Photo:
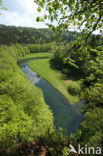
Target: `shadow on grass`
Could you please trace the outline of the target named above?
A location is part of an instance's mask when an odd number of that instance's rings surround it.
[[[75,69],[75,72],[73,68],[68,68],[70,67],[66,68],[68,67],[64,65],[59,65],[61,64],[54,61],[55,60],[50,60],[50,66],[53,70],[57,70],[61,72],[61,80],[69,80],[76,81],[81,79],[81,77],[80,73],[78,73]],[[67,69],[68,71],[69,72],[65,72],[64,69]]]

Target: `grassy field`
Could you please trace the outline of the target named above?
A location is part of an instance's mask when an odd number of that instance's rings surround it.
[[[20,60],[24,60],[32,58],[43,57],[50,57],[54,54],[52,52],[50,53],[44,52],[42,53],[34,53],[26,55],[25,56],[20,58]]]
[[[72,95],[68,93],[68,85],[73,81],[69,79],[69,80],[65,78],[65,74],[62,73],[62,72],[51,67],[50,60],[48,59],[40,59],[30,62],[30,64],[29,65],[31,69],[38,73],[46,80],[55,88],[67,99],[70,104],[76,103],[79,102],[79,97],[77,96],[72,96]],[[44,55],[42,52],[39,56],[38,54],[37,52],[37,54],[33,54],[35,58],[36,57],[40,56],[43,57]],[[29,55],[32,56],[32,54]],[[46,57],[46,54],[45,55]]]

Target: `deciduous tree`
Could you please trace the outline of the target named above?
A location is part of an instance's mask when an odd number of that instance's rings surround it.
[[[74,27],[77,31],[77,29],[81,31],[82,29],[83,34],[87,34],[88,31],[88,35],[86,37],[88,38],[92,32],[99,29],[100,31],[101,32],[103,28],[103,1],[101,0],[51,0],[42,0],[44,1],[39,0],[35,0],[36,3],[40,5],[38,6],[44,8],[47,12],[46,11],[44,15],[41,19],[39,16],[37,19],[37,21],[43,21],[47,19],[51,21],[51,24],[48,25],[54,29],[56,28],[53,26],[53,22],[56,21],[58,24],[57,28],[60,29],[65,29],[67,30]],[[38,8],[39,13],[42,10]]]

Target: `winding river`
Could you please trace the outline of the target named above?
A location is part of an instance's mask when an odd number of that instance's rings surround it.
[[[80,123],[81,123],[83,119],[83,115],[81,113],[81,108],[84,103],[84,101],[80,101],[78,104],[70,105],[66,99],[65,99],[63,95],[62,95],[53,87],[45,80],[35,72],[34,71],[30,69],[28,65],[30,61],[36,60],[37,58],[35,59],[29,59],[25,61],[21,62],[19,62],[19,65],[22,71],[27,75],[28,79],[43,91],[44,97],[44,98],[46,102],[49,106],[53,113],[54,117],[54,121],[56,128],[62,127],[63,128],[67,130],[68,134],[70,134],[76,132],[80,127]],[[38,59],[40,59],[39,57]]]

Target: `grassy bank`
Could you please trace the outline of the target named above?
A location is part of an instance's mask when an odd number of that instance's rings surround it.
[[[54,54],[52,53],[42,52],[44,53],[34,53],[23,56],[25,57],[20,57],[20,60],[25,60],[33,58],[42,57],[50,57]]]
[[[76,103],[79,102],[79,96],[72,96],[72,95],[68,93],[68,86],[72,81],[72,79],[66,79],[65,74],[64,74],[61,72],[51,67],[50,60],[48,59],[42,59],[44,60],[38,59],[40,60],[37,60],[30,62],[29,66],[33,69],[32,70],[36,71],[38,73],[46,80],[55,88],[67,99],[70,104]],[[35,55],[34,53],[33,56],[34,54],[37,58],[38,54]]]

